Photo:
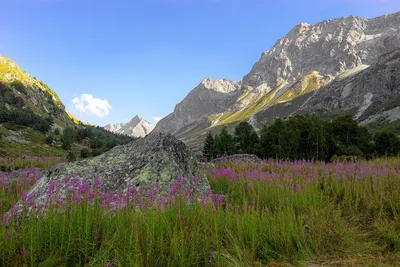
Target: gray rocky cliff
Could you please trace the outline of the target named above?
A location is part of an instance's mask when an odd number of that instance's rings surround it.
[[[399,69],[390,70],[390,66],[397,64],[392,61],[385,63],[382,57],[400,48],[400,12],[373,18],[364,18],[352,16],[323,21],[315,24],[299,23],[270,49],[262,53],[261,57],[241,82],[236,83],[235,90],[231,90],[232,83],[226,83],[226,89],[219,88],[218,92],[229,92],[226,98],[216,100],[213,94],[202,94],[204,88],[200,85],[190,92],[186,98],[176,106],[175,110],[156,126],[156,130],[173,134],[189,143],[201,144],[202,140],[196,141],[197,137],[205,135],[205,131],[225,125],[231,125],[243,120],[249,120],[256,128],[279,117],[287,116],[300,112],[330,112],[334,106],[338,115],[348,113],[363,122],[374,120],[373,114],[388,98],[397,98],[397,91],[389,92],[385,86],[393,82],[393,77],[397,75]],[[365,81],[357,74],[361,72],[374,81]],[[348,77],[355,79],[352,85],[344,84]],[[393,74],[383,74],[379,64],[386,70]],[[396,116],[392,114],[389,116],[393,121]],[[340,96],[344,99],[337,99],[339,90]]]
[[[136,116],[126,123],[113,124],[109,124],[103,127],[105,129],[115,133],[122,134],[134,137],[143,137],[147,135],[154,129],[154,125],[153,125],[149,122],[143,119],[140,115],[136,115]]]
[[[195,122],[204,122],[210,115],[222,112],[234,104],[240,91],[240,82],[235,82],[228,79],[218,79],[214,80],[211,78],[206,78],[196,87],[175,107],[174,112],[163,119],[156,125],[155,130],[157,132],[165,132],[175,134],[183,127]]]

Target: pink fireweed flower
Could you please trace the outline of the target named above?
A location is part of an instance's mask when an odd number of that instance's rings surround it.
[[[25,257],[27,255],[27,251],[26,248],[22,248],[21,252],[21,256]]]
[[[7,233],[6,238],[8,240],[12,238],[12,234],[11,233]]]
[[[194,186],[197,187],[199,183],[199,179],[198,176],[194,176],[193,179]]]

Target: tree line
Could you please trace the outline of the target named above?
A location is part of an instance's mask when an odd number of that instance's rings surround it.
[[[53,120],[51,116],[44,118],[31,111],[27,109],[12,109],[8,110],[4,105],[0,105],[0,123],[12,123],[18,125],[26,126],[43,133],[47,133],[50,129],[53,123]]]
[[[82,158],[85,158],[99,155],[105,152],[118,145],[125,144],[134,140],[134,138],[129,136],[117,134],[108,131],[100,127],[89,126],[85,125],[82,125],[74,127],[68,127],[64,129],[61,138],[62,144],[62,148],[66,150],[70,150],[74,142],[76,142],[86,146],[91,149],[83,148],[80,152]]]
[[[118,145],[125,144],[134,140],[134,138],[125,135],[121,135],[110,132],[100,127],[97,127],[85,125],[77,125],[73,127],[65,127],[61,133],[59,128],[52,129],[54,122],[51,116],[45,118],[28,109],[8,109],[0,103],[0,123],[6,123],[10,125],[18,125],[28,127],[43,134],[47,135],[45,142],[49,145],[53,145],[56,140],[61,141],[63,149],[69,151],[74,143],[78,143],[88,147],[82,149],[80,152],[81,157],[85,158],[99,155]],[[69,160],[73,161],[75,157],[72,153],[69,153]]]
[[[247,122],[242,122],[235,127],[233,135],[228,132],[226,125],[219,134],[213,135],[209,132],[206,138],[203,149],[203,156],[209,160],[224,155],[241,154],[239,153],[255,154],[262,158],[290,159],[293,160],[299,159],[329,161],[344,158],[354,157],[363,158],[371,158],[381,156],[395,156],[400,154],[400,139],[392,132],[387,131],[377,132],[373,134],[369,131],[367,127],[359,125],[351,116],[341,116],[331,121],[323,120],[316,115],[308,116],[303,116],[298,115],[288,118],[275,120],[271,125],[265,125],[258,135],[253,127]]]

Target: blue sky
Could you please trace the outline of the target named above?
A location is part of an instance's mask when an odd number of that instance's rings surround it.
[[[300,22],[314,23],[326,19],[350,15],[372,17],[400,10],[400,0],[308,0],[304,1],[220,0],[107,0],[0,0],[0,53],[13,59],[26,71],[44,81],[57,92],[67,108],[82,120],[99,125],[126,121],[138,113],[151,122],[172,112],[176,104],[205,77],[239,79],[248,73],[263,51],[268,49],[294,26]]]

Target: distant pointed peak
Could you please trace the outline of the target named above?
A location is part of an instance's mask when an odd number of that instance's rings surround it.
[[[213,82],[214,81],[212,77],[208,77],[204,78],[201,82],[202,85],[207,85]]]
[[[229,80],[231,79],[223,78],[213,79],[212,77],[208,77],[204,79],[203,79],[200,85],[207,89],[212,90],[223,93],[227,93],[238,90],[240,86],[240,82]]]
[[[308,23],[304,22],[302,22],[298,24],[290,31],[289,35],[291,33],[292,33],[296,34],[301,33],[308,30],[312,25]]]
[[[300,22],[297,26],[303,27],[307,27],[311,26],[311,24],[304,22]]]
[[[144,119],[138,114],[132,119],[136,119],[141,120]]]

